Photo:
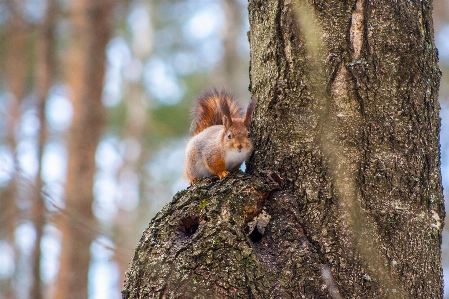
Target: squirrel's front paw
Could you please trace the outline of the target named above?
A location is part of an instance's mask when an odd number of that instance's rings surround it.
[[[220,173],[218,173],[219,178],[221,179],[228,175],[230,173],[228,171],[224,171]]]

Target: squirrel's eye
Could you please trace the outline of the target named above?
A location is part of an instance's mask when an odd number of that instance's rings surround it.
[[[228,139],[231,139],[231,134],[228,134],[227,138],[228,136]]]
[[[248,132],[247,138],[250,138],[251,134],[249,133]]]

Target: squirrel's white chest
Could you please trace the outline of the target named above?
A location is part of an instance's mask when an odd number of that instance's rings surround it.
[[[231,170],[238,165],[239,165],[244,161],[245,161],[249,152],[249,150],[236,151],[232,150],[233,151],[228,151],[226,154],[226,170],[230,171]]]

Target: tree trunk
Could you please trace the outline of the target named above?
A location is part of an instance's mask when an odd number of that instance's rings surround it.
[[[23,213],[20,209],[17,204],[20,199],[20,189],[22,174],[18,160],[19,128],[23,112],[22,103],[27,91],[27,77],[28,75],[27,66],[30,62],[27,55],[30,43],[31,31],[24,18],[21,11],[18,7],[18,1],[11,1],[8,5],[8,10],[9,16],[7,28],[9,28],[5,37],[6,43],[6,61],[3,62],[7,89],[7,99],[8,105],[6,117],[6,131],[5,136],[8,149],[13,154],[13,173],[11,173],[11,179],[7,187],[6,195],[2,201],[0,218],[4,220],[5,225],[1,229],[1,234],[14,251],[14,264],[18,264],[23,257],[15,240],[14,232],[19,224]],[[4,289],[5,299],[17,298],[17,293],[13,283],[22,273],[16,268],[13,275],[8,279]]]
[[[224,16],[224,21],[220,32],[223,43],[223,52],[221,61],[212,76],[212,81],[215,85],[220,87],[225,86],[228,88],[232,87],[237,98],[242,99],[245,97],[249,98],[248,85],[249,81],[247,76],[245,73],[248,68],[248,60],[243,58],[240,52],[244,52],[239,47],[239,37],[241,33],[243,25],[243,21],[241,9],[241,4],[236,0],[223,0],[221,6]]]
[[[252,92],[260,98],[253,128],[257,147],[250,168],[253,173],[266,169],[280,174],[284,182],[283,187],[296,196],[300,207],[300,217],[307,230],[307,236],[319,253],[321,264],[331,270],[334,284],[343,298],[442,298],[441,242],[442,222],[444,218],[438,140],[440,124],[437,98],[440,77],[433,37],[432,6],[428,1],[401,1],[397,3],[358,0],[349,2],[318,1],[313,5],[302,4],[294,9],[288,2],[258,7],[257,2],[250,3]],[[299,26],[295,26],[293,9],[298,12]],[[321,37],[317,43],[315,36]]]
[[[38,162],[38,168],[36,180],[36,190],[34,194],[34,199],[32,212],[31,216],[36,230],[36,238],[31,256],[32,278],[32,284],[30,290],[30,298],[37,299],[44,298],[43,293],[41,277],[41,242],[44,231],[44,226],[46,222],[45,213],[45,206],[44,199],[41,192],[43,185],[42,174],[42,164],[44,148],[47,141],[47,135],[48,133],[45,114],[47,98],[50,89],[53,83],[55,67],[54,59],[55,33],[56,24],[57,4],[56,0],[48,0],[46,3],[46,13],[44,21],[39,31],[39,36],[36,42],[36,57],[35,84],[35,93],[37,105],[37,113],[40,123],[38,138],[38,148],[37,152]]]
[[[433,37],[432,4],[427,1],[399,1],[395,3],[380,1],[270,1],[250,0],[249,4],[251,59],[251,91],[259,100],[253,119],[252,132],[255,148],[248,167],[249,175],[232,175],[218,182],[213,178],[204,179],[178,194],[152,221],[137,246],[134,258],[126,274],[122,298],[442,298],[441,237],[444,217],[438,141],[440,124],[439,119],[438,90],[440,77]]]
[[[106,46],[110,38],[112,25],[111,20],[114,1],[110,0],[92,1],[84,0],[72,0],[70,14],[72,28],[72,36],[70,50],[67,56],[67,80],[72,90],[72,102],[74,109],[74,114],[68,144],[69,155],[65,205],[66,217],[61,217],[60,228],[62,232],[62,248],[60,260],[60,268],[55,291],[55,298],[87,298],[88,292],[88,273],[90,262],[90,243],[95,236],[96,222],[92,211],[93,195],[93,182],[96,169],[95,154],[105,121],[105,109],[102,104],[102,94],[106,60]]]

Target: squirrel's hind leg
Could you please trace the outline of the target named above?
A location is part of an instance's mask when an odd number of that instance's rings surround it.
[[[208,168],[210,169],[212,173],[216,174],[220,179],[224,178],[225,176],[229,174],[229,173],[226,169],[226,165],[222,158],[218,157],[212,157],[212,159],[208,160],[207,163]]]
[[[221,179],[228,175],[229,173],[229,172],[225,170],[226,171],[220,172],[222,173],[217,173],[217,174],[219,177]]]

